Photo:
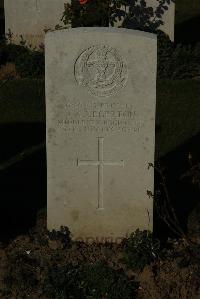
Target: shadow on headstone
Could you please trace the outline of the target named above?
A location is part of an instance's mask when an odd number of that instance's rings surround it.
[[[183,21],[185,22],[180,23],[175,26],[175,43],[178,44],[194,44],[198,42],[200,42],[199,27],[200,29],[200,15],[190,19]]]
[[[0,171],[0,197],[1,201],[0,218],[0,241],[7,240],[10,238],[26,232],[35,224],[37,211],[41,208],[46,205],[46,154],[45,147],[40,150],[25,158],[20,160],[4,170]],[[1,140],[0,159],[1,157],[0,165],[14,156],[26,149],[45,141],[45,124],[19,124],[7,125],[0,125]]]

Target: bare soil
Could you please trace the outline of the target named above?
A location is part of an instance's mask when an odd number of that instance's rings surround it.
[[[37,224],[29,234],[19,236],[7,244],[1,244],[0,251],[0,294],[2,299],[6,299],[29,298],[33,299],[37,298],[50,299],[43,292],[42,287],[47,273],[46,269],[59,265],[59,266],[69,264],[76,266],[87,264],[92,264],[102,261],[117,271],[123,271],[129,277],[139,282],[138,292],[137,298],[144,299],[196,299],[200,298],[200,289],[199,284],[200,272],[199,253],[196,249],[200,242],[200,238],[195,237],[195,243],[186,244],[184,240],[171,240],[170,249],[166,249],[166,253],[163,257],[158,259],[152,264],[147,266],[141,271],[135,272],[124,264],[123,259],[123,244],[87,244],[80,242],[72,242],[70,246],[66,242],[61,239],[54,239],[50,238],[46,229],[46,213],[43,209],[38,215]],[[57,297],[58,299],[63,297]]]

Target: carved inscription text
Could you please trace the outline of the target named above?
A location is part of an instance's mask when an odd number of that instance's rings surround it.
[[[63,119],[58,119],[58,126],[63,129],[67,131],[76,132],[121,132],[139,132],[143,125],[142,121],[139,118],[132,104],[113,103],[93,102],[89,103],[73,102],[69,102],[65,104],[65,108],[63,111]]]

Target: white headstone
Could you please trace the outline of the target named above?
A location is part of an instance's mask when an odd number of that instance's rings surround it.
[[[154,163],[155,112],[156,98],[156,63],[157,43],[155,35],[138,31],[122,29],[106,28],[77,28],[47,33],[45,42],[46,54],[47,154],[48,182],[48,229],[59,229],[61,225],[69,227],[74,239],[86,241],[111,241],[116,242],[138,228],[152,230],[153,216],[153,202],[147,195],[147,190],[153,191],[154,182],[153,169],[148,170],[148,163]]]
[[[175,3],[171,3],[168,7],[168,11],[167,9],[162,17],[162,19],[164,23],[165,24],[161,25],[159,29],[166,33],[173,42],[174,40],[174,31],[175,13]],[[155,11],[159,4],[159,1],[157,0],[145,0],[147,4],[147,7],[153,7],[154,11]],[[114,25],[114,27],[122,26],[121,25],[122,21],[117,21]],[[123,8],[124,7],[120,8],[123,9]],[[126,9],[128,9],[127,7]]]
[[[64,3],[68,2],[68,0],[4,0],[5,18],[5,31],[7,34],[10,29],[13,34],[12,42],[16,43],[20,43],[22,34],[23,38],[27,43],[27,45],[31,45],[34,47],[38,47],[44,40],[45,30],[54,29],[57,24],[63,25],[64,24],[60,21],[64,11]]]

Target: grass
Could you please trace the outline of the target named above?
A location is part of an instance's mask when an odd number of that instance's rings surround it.
[[[182,144],[188,139],[194,136],[200,132],[200,123],[199,119],[200,111],[200,84],[198,80],[167,80],[158,82],[157,89],[157,118],[156,123],[157,123],[156,146],[157,144],[156,156],[162,156]]]
[[[45,122],[45,99],[44,80],[35,80],[25,79],[23,80],[13,80],[5,82],[4,85],[0,80],[0,112],[1,110],[0,119],[0,123],[15,123],[32,122],[30,123],[39,122]]]
[[[157,108],[156,131],[156,157],[162,156],[184,143],[185,141],[200,132],[200,124],[199,120],[200,110],[200,85],[198,80],[160,80],[157,85]],[[0,89],[0,109],[1,113],[0,120],[0,124],[11,123],[34,123],[45,122],[45,100],[44,81],[40,80],[14,80],[4,84]]]

